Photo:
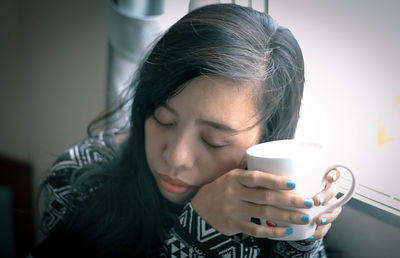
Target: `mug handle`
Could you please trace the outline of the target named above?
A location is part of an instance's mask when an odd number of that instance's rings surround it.
[[[336,168],[343,168],[347,170],[350,174],[352,179],[352,183],[347,193],[343,195],[340,199],[332,198],[336,201],[331,202],[326,206],[325,207],[324,211],[336,209],[337,208],[344,205],[345,204],[351,199],[353,195],[355,190],[356,182],[355,177],[352,171],[347,167],[343,165],[333,165],[329,167],[325,173],[323,178],[326,179],[328,173]]]

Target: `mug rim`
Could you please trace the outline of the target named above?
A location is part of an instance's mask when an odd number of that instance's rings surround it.
[[[256,144],[250,147],[246,150],[246,155],[249,157],[261,158],[280,159],[289,159],[295,157],[295,155],[287,155],[290,153],[286,153],[286,155],[281,155],[271,152],[271,149],[263,150],[263,152],[262,153],[260,149],[266,148],[264,147],[269,145],[272,149],[275,145],[282,145],[282,143],[287,146],[288,144],[292,145],[294,144],[298,146],[301,145],[312,146],[316,151],[320,151],[323,147],[322,145],[316,142],[306,140],[298,139],[285,139],[283,140],[275,140]],[[268,151],[268,153],[264,152]]]

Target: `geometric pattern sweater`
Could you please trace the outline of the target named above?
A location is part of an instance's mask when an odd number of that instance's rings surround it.
[[[238,234],[234,236],[226,236],[216,230],[200,217],[188,202],[181,211],[163,244],[163,251],[158,257],[233,257],[245,257],[249,258],[256,257],[326,257],[325,250],[322,240],[312,241],[277,241],[266,239],[259,239],[243,234]],[[116,131],[102,132],[92,137],[85,139],[67,150],[57,158],[48,175],[48,182],[45,186],[45,197],[44,226],[45,232],[51,231],[59,222],[63,220],[65,215],[87,200],[98,189],[102,187],[101,183],[86,185],[79,189],[73,188],[70,183],[77,177],[77,171],[82,167],[97,162],[107,161],[115,158],[118,148],[114,138]]]

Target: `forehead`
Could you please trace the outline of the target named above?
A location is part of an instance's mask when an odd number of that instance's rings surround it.
[[[226,124],[237,130],[253,126],[258,121],[255,97],[255,83],[245,83],[239,84],[227,79],[211,77],[201,76],[194,79],[188,83],[179,94],[169,100],[167,104],[174,108],[183,116],[205,120],[218,122]]]

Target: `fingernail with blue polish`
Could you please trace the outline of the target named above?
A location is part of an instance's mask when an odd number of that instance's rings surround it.
[[[293,229],[291,228],[286,230],[286,234],[292,234],[293,233]]]
[[[321,195],[319,198],[318,196],[319,205],[323,205],[323,204],[325,201],[323,197]]]
[[[288,182],[287,183],[287,187],[290,188],[295,188],[296,184],[294,182],[290,181]]]
[[[301,218],[302,221],[308,223],[309,221],[309,216],[305,215]]]
[[[306,239],[310,241],[314,240],[314,236],[312,236],[308,238]]]
[[[311,200],[306,200],[304,203],[306,207],[312,207],[313,205],[313,201]]]
[[[325,225],[327,222],[326,218],[325,217],[321,217],[321,225]]]

